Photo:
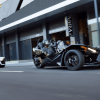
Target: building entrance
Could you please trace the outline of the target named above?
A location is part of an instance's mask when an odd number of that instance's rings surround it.
[[[52,34],[52,39],[61,40],[66,40],[67,44],[70,44],[70,37],[66,37],[66,31],[61,31],[63,32],[60,32]]]
[[[36,47],[37,45],[38,38],[39,39],[43,40],[43,39],[42,35],[41,37],[33,38],[31,40],[32,44],[32,48]]]
[[[16,56],[16,44],[14,43],[9,43],[11,44],[6,44],[6,60],[9,61],[16,60],[17,59]]]
[[[89,45],[90,44],[89,41],[88,26],[87,21],[87,13],[83,12],[85,13],[81,13],[77,16],[79,17],[78,23],[79,21],[79,32],[80,44]]]
[[[79,22],[79,31],[80,43],[81,44],[89,45],[89,37],[87,25],[87,21],[82,19],[80,19]]]
[[[6,61],[10,61],[10,54],[9,49],[10,51],[9,47],[9,44],[6,44]]]

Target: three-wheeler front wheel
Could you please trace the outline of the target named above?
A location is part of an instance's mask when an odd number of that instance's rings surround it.
[[[84,57],[82,53],[80,51],[76,50],[70,50],[65,54],[64,59],[65,66],[70,70],[74,70],[72,71],[77,70],[78,70],[82,68],[84,64]]]

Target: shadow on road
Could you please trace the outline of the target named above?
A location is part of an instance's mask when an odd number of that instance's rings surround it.
[[[56,66],[58,67],[45,67],[45,69],[56,70],[67,70],[67,68],[65,67],[60,67]]]
[[[89,67],[84,67],[80,70],[100,70],[100,66],[91,66]]]
[[[96,66],[97,67],[91,66],[87,66],[89,67],[84,67],[81,69],[82,71],[95,70],[100,70],[100,67]],[[55,70],[69,70],[65,67],[46,67],[43,69]]]

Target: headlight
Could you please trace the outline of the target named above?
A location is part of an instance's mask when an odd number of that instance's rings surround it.
[[[33,52],[35,52],[35,48],[33,48]]]
[[[98,52],[95,50],[96,49],[88,48],[88,50],[94,53]]]
[[[44,52],[42,50],[35,48],[33,48],[33,52],[37,54],[38,55],[42,54]]]
[[[88,48],[84,46],[81,46],[82,50],[83,48],[85,52],[89,49]]]
[[[35,53],[38,55],[42,54],[44,52],[40,51],[36,51]]]

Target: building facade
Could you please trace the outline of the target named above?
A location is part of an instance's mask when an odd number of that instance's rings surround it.
[[[6,61],[17,60],[25,60],[32,59],[32,48],[36,46],[37,44],[37,40],[40,39],[49,39],[47,40],[54,39],[65,39],[69,42],[72,43],[90,45],[94,47],[98,47],[100,44],[100,32],[99,28],[100,16],[99,6],[100,2],[99,0],[2,0],[2,3],[0,0],[0,56],[4,56],[6,57]]]

